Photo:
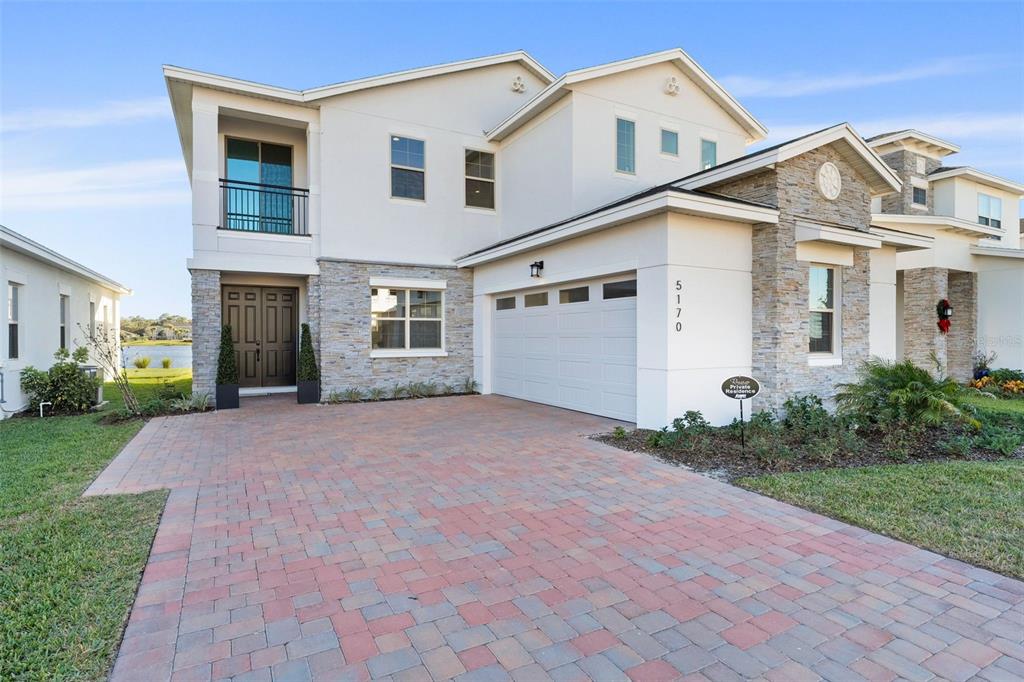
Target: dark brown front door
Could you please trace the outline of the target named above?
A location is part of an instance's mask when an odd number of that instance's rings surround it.
[[[243,387],[288,386],[295,384],[297,302],[298,294],[297,289],[287,288],[230,285],[223,287],[223,323],[231,326],[239,372],[239,385]]]

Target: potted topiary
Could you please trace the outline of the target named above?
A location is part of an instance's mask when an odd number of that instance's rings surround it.
[[[320,397],[319,372],[312,344],[309,325],[304,322],[301,326],[301,333],[297,372],[297,399],[299,404],[319,403]]]
[[[237,364],[230,326],[224,326],[222,330],[216,384],[216,409],[230,409],[239,407],[239,393]]]

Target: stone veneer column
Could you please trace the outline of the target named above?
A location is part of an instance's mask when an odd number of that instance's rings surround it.
[[[946,372],[948,366],[947,337],[941,333],[937,325],[936,307],[940,299],[948,298],[949,274],[947,268],[931,268],[905,269],[903,274],[904,290],[904,357],[920,367],[935,371],[935,360],[930,356],[934,353],[941,372]]]
[[[973,377],[973,359],[977,346],[977,287],[978,277],[977,273],[955,271],[948,274],[948,298],[953,308],[954,313],[951,319],[952,326],[947,336],[948,362],[948,374],[959,382],[967,382]]]
[[[307,295],[306,312],[307,322],[310,328],[310,332],[314,349],[318,362],[322,362],[320,351],[320,332],[321,310],[320,285],[320,277],[316,275],[311,275],[307,277]]]
[[[209,393],[211,405],[215,403],[215,388],[221,329],[222,304],[219,271],[194,269],[190,271],[192,290],[192,353],[193,391],[197,393]]]

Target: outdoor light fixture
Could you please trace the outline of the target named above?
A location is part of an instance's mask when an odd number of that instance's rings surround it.
[[[531,277],[536,278],[541,277],[541,273],[543,269],[544,265],[544,261],[534,261],[530,266],[530,271]]]

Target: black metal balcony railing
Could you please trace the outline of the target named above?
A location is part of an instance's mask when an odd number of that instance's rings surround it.
[[[252,232],[297,235],[308,235],[308,189],[223,179],[219,182],[222,190],[223,229]]]

